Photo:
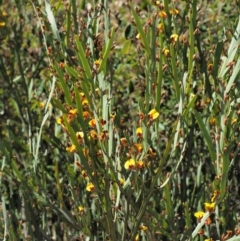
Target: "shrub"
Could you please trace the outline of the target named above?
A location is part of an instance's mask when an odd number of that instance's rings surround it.
[[[228,6],[217,5],[218,1],[212,1],[208,4],[196,1],[144,1],[138,4],[133,1],[123,3],[105,0],[99,4],[74,1],[50,3],[11,1],[2,6],[0,22],[0,27],[3,31],[0,65],[1,71],[2,119],[0,144],[1,162],[2,226],[3,240],[218,240],[240,241],[238,224],[239,172],[238,154],[239,144],[239,100],[238,82],[240,62],[238,56],[240,21],[234,22],[237,18],[236,3]],[[229,23],[225,18],[224,12],[233,12]],[[228,22],[231,29],[223,29]],[[6,8],[10,8],[14,11],[8,14]]]

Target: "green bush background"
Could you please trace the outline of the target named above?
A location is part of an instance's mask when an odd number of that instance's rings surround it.
[[[239,153],[240,142],[239,129],[240,102],[239,95],[239,47],[240,41],[239,2],[217,1],[106,1],[30,1],[10,0],[0,2],[0,149],[1,170],[0,183],[1,200],[0,211],[0,240],[7,240],[191,240],[240,240],[239,231],[240,194],[239,183],[240,176]],[[204,209],[204,203],[214,203],[214,210]],[[129,159],[136,161],[132,168],[125,168]],[[204,211],[203,217],[198,220],[194,215],[198,211]],[[151,110],[155,110],[158,115],[151,117]],[[92,190],[86,190],[87,184],[92,184]],[[94,126],[89,123],[93,118],[96,122]],[[75,151],[67,151],[70,146]],[[138,132],[140,126],[142,133]]]

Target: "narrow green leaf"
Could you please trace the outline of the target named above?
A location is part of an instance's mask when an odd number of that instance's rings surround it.
[[[122,50],[121,48],[121,53],[124,55],[129,53],[131,44],[131,40],[126,40],[123,45]]]
[[[66,72],[70,75],[69,76],[73,77],[77,79],[79,79],[79,73],[73,68],[67,65],[65,67]]]
[[[110,51],[112,47],[115,34],[115,30],[116,29],[112,28],[109,41],[108,42],[105,49],[103,56],[103,58],[99,67],[99,71],[103,70],[104,72],[105,75],[106,73],[106,65],[108,57],[109,57]]]
[[[47,17],[51,26],[52,30],[53,33],[56,39],[60,42],[61,42],[61,40],[58,29],[57,30],[57,25],[55,19],[55,18],[51,9],[51,7],[47,0],[45,0],[45,8],[47,15]]]
[[[64,79],[62,71],[56,64],[54,67],[58,75],[58,78],[60,82],[60,84],[64,93],[64,96],[67,102],[67,104],[72,105],[71,97],[69,89]]]
[[[216,154],[211,138],[209,133],[207,129],[206,130],[206,126],[203,121],[200,114],[198,113],[200,112],[194,111],[193,112],[195,117],[197,121],[203,136],[207,144],[209,152],[210,152],[210,155],[213,162],[217,161],[216,160]]]
[[[240,68],[240,58],[239,58],[235,66],[234,67],[233,71],[229,80],[225,89],[224,94],[225,95],[229,92],[233,84],[236,79],[237,75],[238,76]]]
[[[146,35],[143,30],[142,24],[139,18],[139,17],[134,9],[133,5],[134,4],[130,3],[131,12],[132,12],[136,25],[138,32],[139,33],[144,46],[149,57],[151,54],[150,48],[149,44],[149,40],[148,42]]]
[[[55,106],[64,113],[67,113],[66,109],[64,107],[60,101],[58,99],[52,98],[53,105]]]
[[[81,126],[84,133],[84,137],[87,138],[86,131],[86,126],[83,115],[83,111],[82,104],[80,98],[80,94],[77,86],[75,84],[74,88],[76,99],[76,104],[78,112],[78,118]]]
[[[239,235],[237,236],[235,235],[231,238],[226,240],[229,241],[240,241],[240,236]]]
[[[182,116],[184,119],[189,112],[194,106],[195,102],[197,98],[197,95],[191,94],[190,97],[190,101],[187,106],[187,108],[185,108],[183,112]]]
[[[84,71],[85,75],[86,73],[86,78],[89,80],[91,80],[92,77],[91,70],[88,60],[85,55],[84,49],[81,42],[78,38],[80,37],[76,36],[75,37],[75,41],[77,48],[78,52],[77,52],[82,64]]]
[[[213,67],[212,75],[214,79],[215,80],[217,76],[219,68],[219,64],[222,52],[223,47],[224,45],[223,41],[219,42],[218,41],[214,56],[214,60]],[[216,86],[216,83],[215,84]]]

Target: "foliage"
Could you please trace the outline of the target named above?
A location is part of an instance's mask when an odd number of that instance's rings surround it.
[[[0,5],[1,50],[0,61],[1,124],[0,128],[1,184],[1,240],[184,240],[240,240],[239,213],[239,145],[239,68],[240,20],[238,16],[238,0],[228,5],[218,1],[140,1],[104,1],[100,3],[81,1],[11,1]]]

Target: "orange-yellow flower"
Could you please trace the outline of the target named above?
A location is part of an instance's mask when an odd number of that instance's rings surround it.
[[[148,114],[148,118],[151,120],[155,120],[157,117],[158,119],[159,113],[156,109],[152,109]]]
[[[90,126],[95,128],[96,126],[96,120],[95,119],[91,119],[88,123]]]
[[[219,190],[215,190],[213,194],[213,198],[212,196],[211,201],[212,203],[215,202],[220,192]]]
[[[149,156],[153,157],[156,156],[156,152],[150,147],[149,146],[148,152],[147,152]]]
[[[73,109],[69,110],[67,120],[69,124],[74,118],[75,118],[77,113],[77,109]]]
[[[207,71],[212,71],[213,67],[213,64],[209,64],[207,68],[209,70]]]
[[[87,184],[86,189],[88,192],[93,192],[95,189],[94,184],[93,186],[93,182],[92,184],[91,182]]]
[[[129,170],[127,169],[133,170],[134,169],[136,164],[135,165],[135,160],[134,159],[130,159],[126,161],[124,165],[125,169],[126,169]]]
[[[97,140],[98,139],[98,135],[96,131],[94,130],[90,130],[90,135],[92,139]]]
[[[209,122],[211,126],[215,125],[216,121],[216,118],[212,117],[213,118],[210,118]]]
[[[135,143],[134,146],[135,148],[139,153],[142,152],[143,148],[141,144]]]
[[[178,15],[179,11],[177,9],[173,9],[169,11],[171,13],[169,14]]]
[[[100,141],[105,141],[109,139],[109,136],[108,131],[104,131],[100,133],[99,137]]]
[[[83,111],[83,114],[84,120],[88,119],[89,117],[90,116],[88,111]]]
[[[145,167],[145,163],[141,160],[142,161],[138,161],[136,162],[138,169],[141,169]]]
[[[121,144],[125,147],[127,146],[127,139],[124,137],[120,139]]]
[[[149,228],[148,227],[142,224],[138,227],[143,231],[145,231]]]
[[[68,152],[72,152],[71,153],[76,151],[76,146],[75,145],[71,145],[71,146],[66,148],[67,153]]]
[[[164,11],[160,11],[158,14],[158,16],[165,19],[167,16],[166,12]]]

